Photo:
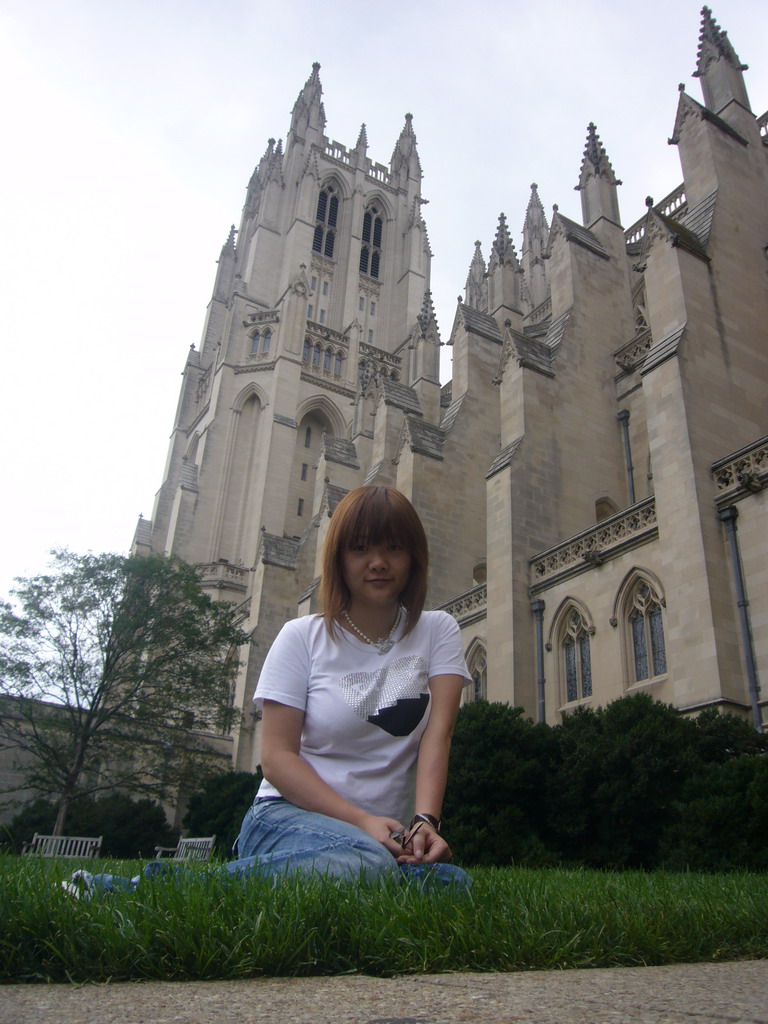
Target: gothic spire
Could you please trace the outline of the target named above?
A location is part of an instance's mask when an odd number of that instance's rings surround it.
[[[590,122],[587,129],[588,133],[581,167],[579,188],[583,188],[587,178],[591,176],[603,176],[610,184],[622,184],[616,178],[611,164],[607,156],[606,151],[597,133],[595,124]]]
[[[470,265],[465,287],[465,301],[466,305],[484,312],[487,312],[487,288],[486,265],[482,253],[480,240],[475,242],[475,251]]]
[[[590,226],[603,217],[617,224],[620,223],[617,188],[622,182],[615,176],[612,166],[597,132],[595,124],[590,122],[587,129],[587,138],[580,173],[579,182],[575,189],[581,193],[583,221],[586,226]]]
[[[263,187],[267,179],[270,167],[274,154],[275,138],[270,138],[264,153],[256,166],[247,186],[246,206],[250,206],[254,197]]]
[[[416,138],[412,124],[413,114],[406,113],[404,126],[394,148],[391,160],[391,174],[396,175],[405,167],[412,177],[421,177],[422,172],[416,144]]]
[[[539,255],[546,247],[549,227],[544,209],[538,193],[538,187],[536,183],[531,183],[531,194],[527,208],[523,229],[523,252],[536,248]]]
[[[490,263],[493,265],[497,264],[504,265],[507,261],[513,265],[517,265],[517,257],[508,227],[505,214],[502,212],[499,216],[499,220],[496,235],[492,245]]]
[[[222,247],[219,258],[217,262],[218,266],[213,291],[213,298],[224,301],[228,298],[232,286],[236,256],[236,246],[235,242],[237,232],[234,224],[232,224],[226,241]]]
[[[222,248],[221,255],[230,254],[234,254],[235,250],[235,240],[237,232],[234,224],[232,224],[226,241]]]
[[[523,230],[522,262],[525,273],[526,301],[532,308],[536,308],[547,298],[549,291],[544,260],[549,240],[549,227],[544,209],[537,190],[537,183],[531,183],[531,195],[526,212]]]
[[[749,67],[740,61],[726,33],[719,26],[712,15],[711,9],[705,6],[702,10],[702,19],[697,58],[697,66],[694,76],[701,79],[705,105],[714,112],[719,114],[732,100],[749,110],[751,109],[742,73]]]
[[[421,310],[417,317],[420,337],[426,340],[430,326],[434,325],[435,331],[439,338],[439,331],[437,325],[436,316],[432,299],[432,294],[430,290],[425,291]]]
[[[699,77],[705,73],[709,64],[713,61],[723,58],[736,69],[744,71],[749,67],[741,63],[730,41],[726,32],[722,30],[712,15],[711,9],[705,6],[701,9],[702,19],[697,57],[697,69],[693,76]]]
[[[361,150],[359,149],[367,150],[368,146],[367,132],[365,122],[361,126],[358,138],[356,145],[356,149]]]
[[[312,72],[299,94],[292,110],[291,131],[295,132],[298,136],[303,137],[308,128],[313,128],[322,133],[325,128],[325,114],[322,99],[322,87],[319,76],[320,64],[316,61],[312,66]]]

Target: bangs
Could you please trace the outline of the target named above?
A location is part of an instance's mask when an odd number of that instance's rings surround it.
[[[332,514],[323,550],[319,594],[329,635],[334,636],[335,623],[349,604],[350,594],[344,579],[343,563],[345,552],[355,544],[374,545],[395,543],[411,555],[411,567],[409,579],[399,599],[409,612],[404,636],[417,624],[423,608],[426,596],[429,554],[424,528],[412,504],[401,492],[386,486],[369,485],[355,489],[344,496]]]
[[[410,550],[416,545],[417,539],[414,535],[414,525],[408,509],[391,500],[391,492],[385,487],[370,487],[341,525],[339,540],[341,550],[357,544],[374,545],[395,543]]]

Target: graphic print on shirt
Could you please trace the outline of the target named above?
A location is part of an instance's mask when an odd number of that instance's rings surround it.
[[[393,736],[405,736],[411,734],[421,722],[429,702],[427,671],[425,659],[419,656],[410,656],[397,659],[374,672],[354,672],[340,678],[339,686],[347,704],[359,718],[376,726]]]

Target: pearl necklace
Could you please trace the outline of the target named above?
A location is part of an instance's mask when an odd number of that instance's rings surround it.
[[[346,610],[343,611],[343,615],[356,634],[366,643],[377,648],[378,654],[383,655],[389,652],[395,644],[393,637],[400,623],[402,614],[407,614],[402,606],[398,606],[398,611],[391,629],[388,636],[377,640],[373,640],[366,635],[352,620]]]

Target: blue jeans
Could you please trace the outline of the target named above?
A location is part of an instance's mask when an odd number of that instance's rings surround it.
[[[472,879],[461,869],[450,864],[400,865],[385,847],[359,828],[331,817],[301,809],[280,798],[256,799],[244,817],[237,843],[238,859],[210,870],[211,874],[223,875],[236,879],[255,874],[268,878],[299,874],[314,874],[341,880],[402,879],[420,886],[451,885],[461,889],[469,889]],[[167,876],[176,878],[183,869],[167,861],[155,861],[146,865],[141,875],[130,879],[108,874],[75,873],[77,879],[88,892],[99,891],[134,890],[143,877]]]
[[[469,876],[461,869],[449,864],[415,865],[399,864],[388,850],[364,831],[348,823],[317,813],[301,809],[281,798],[257,798],[245,815],[237,843],[238,859],[226,865],[226,872],[238,877],[256,870],[269,876],[299,873],[314,873],[333,878],[351,880],[370,880],[390,877],[432,884],[454,885],[466,889],[472,884]]]

